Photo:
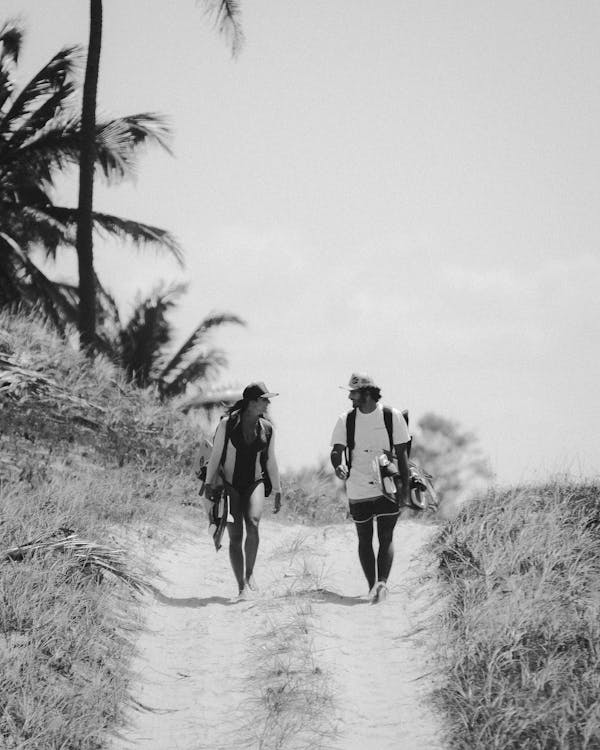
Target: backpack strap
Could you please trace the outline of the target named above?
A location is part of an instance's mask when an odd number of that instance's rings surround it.
[[[352,453],[355,446],[355,436],[356,414],[356,409],[351,409],[346,416],[346,448],[345,455],[348,474],[350,473],[352,461]]]
[[[394,449],[393,436],[393,421],[392,410],[390,407],[384,406],[383,409],[384,422],[385,426],[388,436],[390,448],[390,453],[394,454],[393,453]]]
[[[408,429],[409,425],[409,412],[407,409],[403,409],[405,410],[402,410],[402,415],[406,423]],[[412,444],[412,439],[411,437],[406,445],[407,458],[410,457],[411,448]]]

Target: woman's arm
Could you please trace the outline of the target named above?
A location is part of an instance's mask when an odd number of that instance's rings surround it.
[[[274,499],[273,512],[278,513],[281,507],[281,490],[279,470],[275,455],[274,446],[274,429],[271,434],[268,449],[266,467],[272,486],[274,494]]]
[[[267,455],[267,463],[266,461],[267,470],[272,486],[274,493],[281,493],[280,476],[274,448],[274,440],[275,434],[273,429],[269,443]]]
[[[212,449],[207,468],[205,494],[208,498],[212,489],[217,479],[225,441],[226,427],[227,419],[222,419],[217,428]]]

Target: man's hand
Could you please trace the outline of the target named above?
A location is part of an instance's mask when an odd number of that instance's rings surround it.
[[[330,454],[330,461],[337,477],[342,480],[347,480],[349,473],[347,466],[343,462],[343,458],[345,447],[341,444],[335,444]]]
[[[396,486],[396,498],[399,505],[403,505],[410,506],[411,504],[410,492],[410,488],[403,484],[400,477],[394,477],[394,482]]]
[[[281,507],[281,492],[276,492],[274,498],[273,513],[276,514],[280,511]]]
[[[335,473],[338,478],[342,480],[346,480],[348,476],[348,470],[346,466],[342,464],[339,464],[335,469]]]

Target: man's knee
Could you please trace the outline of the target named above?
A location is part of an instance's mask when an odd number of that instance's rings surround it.
[[[384,541],[389,542],[393,539],[393,528],[391,529],[386,528],[378,530],[378,536],[380,541]]]

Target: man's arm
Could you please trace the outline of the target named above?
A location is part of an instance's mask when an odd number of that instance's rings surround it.
[[[407,456],[406,443],[401,443],[394,446],[398,466],[399,476],[398,491],[400,496],[399,499],[403,501],[406,505],[410,504],[410,475]]]
[[[340,479],[345,480],[348,476],[348,472],[347,468],[343,462],[343,458],[345,451],[345,447],[343,444],[335,443],[330,454],[330,460],[336,475]]]

